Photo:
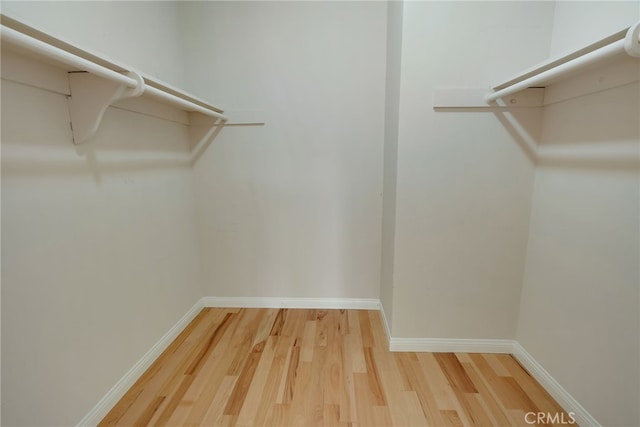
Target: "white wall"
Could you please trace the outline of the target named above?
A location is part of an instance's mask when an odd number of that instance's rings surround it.
[[[637,155],[639,92],[638,84],[564,101],[540,110],[434,112],[431,101],[434,88],[485,87],[526,67],[638,20],[638,3],[526,2],[408,2],[403,5],[378,2],[2,2],[3,12],[43,27],[57,35],[188,89],[230,110],[262,109],[266,120],[264,127],[226,127],[190,171],[186,130],[182,125],[110,108],[96,140],[79,151],[71,144],[65,96],[3,80],[2,107],[2,348],[3,424],[72,424],[78,421],[134,362],[201,296],[381,297],[395,337],[514,338],[519,342],[605,425],[639,424],[638,200],[640,196]],[[537,140],[542,154],[533,185]],[[583,156],[585,151],[604,153],[608,160]]]
[[[640,425],[640,293],[639,210],[640,96],[640,66],[632,60],[623,60],[547,88],[549,97],[571,90],[577,95],[593,90],[616,75],[626,74],[635,77],[636,83],[569,99],[545,107],[538,168],[536,172],[527,260],[517,339],[536,360],[604,426]],[[572,45],[571,33],[592,35],[591,42],[637,20],[640,15],[640,2],[621,4],[605,2],[561,4],[554,20],[553,46]],[[590,25],[580,25],[585,19]]]
[[[64,92],[39,89],[13,81],[35,69],[44,70],[49,78],[33,82],[47,87],[50,81],[66,81],[66,73],[25,60],[18,76],[5,73],[18,58],[3,49],[2,112],[2,425],[75,425],[165,332],[201,297],[194,204],[187,131],[183,125],[110,107],[94,141],[81,146],[73,146],[69,125],[68,102]],[[94,12],[87,4],[78,4],[77,19],[87,12],[96,32],[104,34],[109,26],[100,4]],[[117,35],[111,38],[114,53],[120,42]],[[57,14],[50,14],[52,27],[59,25]],[[157,4],[148,3],[151,16]],[[178,38],[177,33],[162,36]],[[159,28],[158,35],[168,29]]]
[[[534,168],[532,147],[538,136],[541,114],[539,109],[522,109],[500,114],[487,110],[465,111],[433,111],[432,92],[437,88],[489,88],[500,76],[513,74],[547,57],[554,3],[539,2],[406,2],[404,6],[398,162],[393,311],[393,337],[464,338],[514,338],[523,273]]]
[[[557,1],[554,12],[553,33],[550,50],[550,57],[555,57],[581,48],[600,39],[611,35],[637,22],[640,18],[640,0],[628,0],[626,1]]]
[[[395,243],[397,156],[398,148],[399,113],[401,74],[402,40],[403,2],[387,2],[387,53],[386,64],[384,149],[383,172],[383,212],[382,221],[380,298],[389,327],[392,328],[393,316],[393,276]]]
[[[185,30],[190,85],[228,110],[263,109],[266,125],[258,127],[225,128],[194,167],[206,295],[227,296],[351,297],[372,298],[379,297],[380,245],[385,68],[386,4],[374,2],[194,2],[182,10]]]
[[[179,87],[183,87],[185,83],[182,53],[182,46],[177,11],[179,3],[171,1],[3,1],[1,5],[2,13],[47,32],[79,47],[87,49],[129,66]]]

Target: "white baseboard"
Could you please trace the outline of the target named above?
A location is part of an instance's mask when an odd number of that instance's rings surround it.
[[[199,300],[179,321],[156,342],[142,357],[107,393],[82,419],[77,426],[96,426],[107,414],[141,376],[162,353],[196,316],[203,309],[202,300]]]
[[[293,308],[334,309],[358,309],[377,310],[381,307],[379,299],[348,298],[282,298],[266,297],[262,298],[242,297],[203,297],[166,333],[154,345],[107,393],[82,419],[77,426],[94,426],[98,424],[150,366],[195,317],[203,307]]]
[[[565,411],[573,413],[577,424],[581,426],[588,426],[601,427],[600,423],[568,392],[544,369],[542,365],[535,360],[518,342],[515,342],[513,352],[514,356],[558,403]]]
[[[578,425],[585,426],[601,427],[600,423],[572,396],[515,340],[489,339],[444,339],[422,338],[392,338],[386,314],[381,303],[380,309],[385,330],[389,344],[389,350],[393,352],[453,352],[476,353],[499,353],[512,354],[556,401],[568,413],[573,413]]]
[[[429,338],[396,338],[392,337],[389,323],[382,304],[379,304],[385,331],[389,344],[389,350],[392,352],[455,352],[478,353],[503,353],[510,354],[513,352],[515,341],[511,340],[497,339],[451,339]]]
[[[377,310],[380,308],[380,299],[352,298],[302,298],[258,297],[205,297],[200,300],[204,307],[227,307],[266,308],[289,308],[312,309],[354,309]]]
[[[379,299],[342,298],[303,298],[249,297],[203,297],[127,372],[78,424],[78,426],[96,426],[136,381],[195,317],[203,307],[291,308],[336,309],[357,309],[380,310],[389,345],[389,350],[393,352],[405,351],[410,352],[437,352],[500,353],[512,354],[567,412],[573,412],[578,425],[600,427],[599,423],[516,341],[499,339],[450,339],[428,338],[392,338],[388,320]]]
[[[430,338],[391,338],[390,343],[390,351],[395,352],[453,352],[476,353],[512,353],[514,342],[513,340],[494,339],[452,339]]]

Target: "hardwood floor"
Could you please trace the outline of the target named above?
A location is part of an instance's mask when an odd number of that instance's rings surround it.
[[[314,425],[375,426],[440,426],[481,425],[487,426],[528,425],[524,415],[529,412],[561,413],[565,424],[570,418],[533,378],[509,355],[449,353],[390,353],[378,311],[352,310],[230,309],[205,308],[126,394],[99,425],[168,425],[309,426]]]

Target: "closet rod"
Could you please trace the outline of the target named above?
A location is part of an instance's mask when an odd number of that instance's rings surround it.
[[[125,85],[130,88],[136,88],[138,83],[135,79],[122,74],[118,72],[102,66],[61,49],[26,35],[3,25],[1,30],[2,38],[2,42],[6,41],[14,45],[63,63],[112,81]]]
[[[212,110],[210,110],[199,105],[169,93],[148,85],[144,85],[144,93],[146,93],[157,98],[162,99],[181,107],[189,111],[193,111],[220,119],[222,121],[228,120],[227,116],[224,115]]]
[[[636,57],[640,56],[640,21],[627,31],[625,38],[622,39],[573,59],[521,81],[500,90],[487,94],[485,98],[486,103],[490,103],[494,102],[498,99],[515,93],[530,87],[538,87],[543,86],[553,80],[587,66],[621,54],[626,52],[628,55]]]
[[[139,82],[135,79],[126,75],[103,66],[59,48],[2,25],[1,32],[3,42],[7,42],[16,46],[78,69],[126,86],[130,88],[137,88],[141,84],[143,90],[138,93],[142,94],[144,91],[150,95],[180,107],[188,111],[193,111],[225,121],[228,120],[227,116],[167,92],[144,83],[144,81]]]

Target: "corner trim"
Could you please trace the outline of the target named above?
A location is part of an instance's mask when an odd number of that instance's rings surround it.
[[[600,423],[565,389],[543,367],[540,363],[535,360],[532,355],[525,350],[518,342],[515,342],[512,354],[522,365],[542,386],[558,403],[565,411],[574,413],[577,424],[581,426],[588,426],[601,427]]]
[[[252,308],[289,308],[312,309],[353,309],[376,310],[380,308],[380,299],[352,298],[309,298],[265,297],[205,297],[201,299],[203,307],[231,307],[235,308],[239,307]]]
[[[202,298],[196,302],[194,306],[155,343],[136,363],[100,400],[78,423],[76,427],[85,426],[96,426],[108,413],[150,366],[186,327],[196,316],[203,309]]]
[[[380,304],[379,308],[385,333],[387,340],[388,346],[388,350],[392,351],[391,350],[390,345],[391,347],[391,341],[392,339],[390,327],[382,302],[380,302]]]

